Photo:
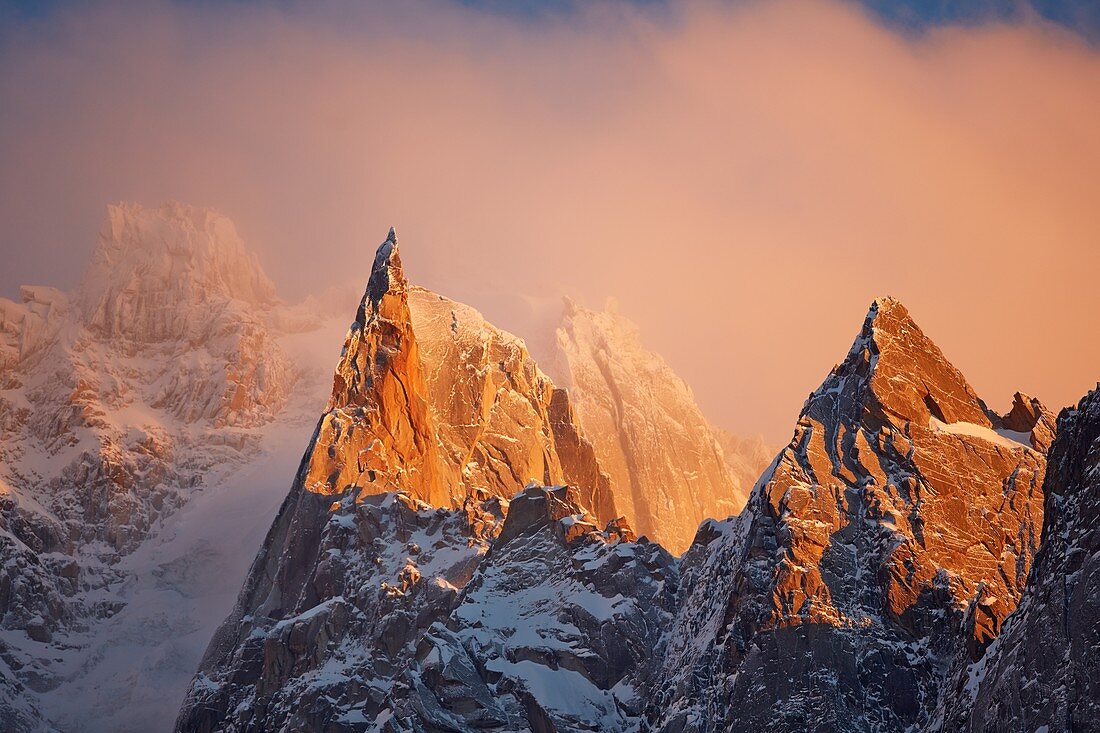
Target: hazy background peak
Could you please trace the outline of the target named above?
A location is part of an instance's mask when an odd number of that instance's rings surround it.
[[[22,282],[74,285],[88,260],[108,201],[135,200],[152,206],[169,199],[217,208],[232,218],[285,297],[293,299],[367,274],[375,245],[396,225],[407,271],[416,282],[469,303],[522,336],[565,293],[594,308],[616,295],[621,311],[689,382],[709,417],[734,431],[786,442],[802,400],[845,353],[873,297],[897,296],[994,408],[1007,408],[1012,390],[1023,389],[1058,407],[1075,400],[1100,377],[1098,234],[1100,230],[1100,54],[1093,42],[1098,22],[1094,3],[779,2],[522,3],[518,9],[494,2],[322,3],[7,3],[0,12],[0,294],[13,296]]]

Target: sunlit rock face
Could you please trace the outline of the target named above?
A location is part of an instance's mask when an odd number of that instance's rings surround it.
[[[618,516],[609,478],[601,469],[591,444],[578,428],[568,395],[556,387],[535,363],[522,340],[487,323],[477,310],[421,288],[408,289],[412,326],[420,346],[430,404],[446,481],[461,495],[474,488],[509,498],[530,481],[542,484],[572,484],[580,490],[581,503],[605,523]]]
[[[408,286],[401,264],[395,233],[391,230],[388,238],[377,251],[367,288],[347,336],[335,375],[333,392],[313,445],[324,447],[308,453],[308,470],[304,479],[307,492],[340,497],[353,489],[367,495],[397,490],[437,506],[449,505],[453,497],[452,489],[442,478],[417,340],[414,334],[408,304]]]
[[[128,574],[120,564],[201,488],[216,483],[262,454],[263,437],[272,425],[288,423],[304,404],[314,414],[318,406],[307,399],[293,399],[295,386],[308,396],[316,391],[308,368],[288,357],[283,344],[294,335],[284,322],[306,329],[316,322],[280,303],[255,257],[244,249],[230,221],[211,211],[173,204],[153,209],[123,203],[110,207],[90,265],[79,286],[67,294],[47,287],[23,287],[19,302],[0,300],[0,666],[10,668],[9,680],[22,680],[32,689],[18,695],[27,721],[37,694],[50,694],[80,672],[77,657],[96,644],[94,629],[124,608]],[[33,731],[31,722],[16,727]]]
[[[1100,388],[1085,396],[1076,408],[1064,410],[1058,420],[1057,435],[1050,452],[1044,486],[1046,495],[1042,541],[1017,610],[1005,622],[1003,630],[982,659],[962,669],[948,693],[938,726],[939,730],[987,732],[1013,730],[1077,731],[1093,729],[1100,712],[1100,528]]]
[[[684,597],[668,642],[665,685],[654,701],[652,718],[665,732],[722,729],[898,731],[926,724],[933,714],[946,667],[960,654],[979,659],[1021,597],[1042,526],[1044,455],[1032,447],[1043,443],[1050,415],[1037,404],[1033,415],[1007,431],[896,300],[876,300],[848,356],[806,401],[792,439],[754,490],[744,513],[734,520],[704,524],[680,565]]]
[[[569,392],[583,432],[592,440],[600,464],[610,477],[618,507],[640,534],[656,540],[676,553],[686,548],[704,518],[723,518],[739,512],[755,477],[741,484],[741,477],[754,471],[731,473],[712,428],[697,407],[690,389],[661,358],[641,344],[636,327],[612,308],[598,313],[568,302],[557,336],[559,379]],[[759,470],[765,462],[752,461]]]
[[[488,324],[478,311],[421,288],[410,287],[403,270],[394,230],[376,253],[367,289],[347,337],[335,375],[333,393],[319,429],[318,442],[329,449],[312,453],[306,487],[312,492],[339,495],[353,488],[366,495],[398,490],[435,506],[459,504],[472,489],[506,498],[531,481],[548,484],[583,481],[583,500],[606,522],[617,516],[608,478],[600,470],[591,446],[574,424],[568,399],[538,368],[521,340]]]

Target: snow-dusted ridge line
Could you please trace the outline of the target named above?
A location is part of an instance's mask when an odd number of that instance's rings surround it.
[[[935,432],[976,438],[1010,449],[1024,448],[1031,450],[1030,433],[1025,433],[1003,429],[997,430],[988,427],[967,422],[945,423],[931,415],[929,426]]]

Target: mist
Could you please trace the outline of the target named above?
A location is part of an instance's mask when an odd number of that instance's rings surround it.
[[[874,296],[896,295],[993,408],[1005,409],[1018,388],[1057,408],[1073,402],[1097,382],[1100,253],[1100,53],[1080,37],[1034,18],[900,34],[849,3],[779,1],[729,4],[698,2],[643,8],[611,3],[537,19],[511,18],[442,2],[236,4],[126,3],[59,8],[41,19],[0,29],[0,293],[13,298],[22,282],[74,286],[90,256],[107,202],[130,199],[152,205],[171,199],[216,208],[232,218],[287,300],[367,277],[375,246],[396,225],[407,272],[415,282],[478,307],[496,324],[523,333],[565,294],[598,308],[609,295],[690,385],[708,417],[725,428],[786,443],[804,396],[843,358]]]

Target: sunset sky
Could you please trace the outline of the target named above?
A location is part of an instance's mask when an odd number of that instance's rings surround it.
[[[171,199],[216,208],[232,218],[287,300],[366,278],[376,244],[396,225],[407,272],[414,281],[478,307],[492,320],[523,335],[566,293],[595,308],[613,295],[650,344],[687,379],[708,416],[723,427],[785,443],[805,396],[844,355],[875,295],[896,295],[994,408],[1004,410],[1018,388],[1057,408],[1073,402],[1100,379],[1100,44],[1100,6],[1094,2],[726,2],[568,3],[439,2],[398,3],[0,3],[0,295],[15,298],[23,282],[73,287],[87,263],[107,202],[129,199],[152,205]]]

